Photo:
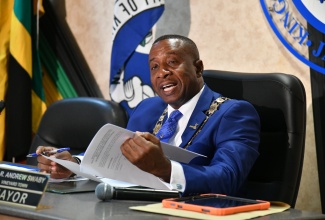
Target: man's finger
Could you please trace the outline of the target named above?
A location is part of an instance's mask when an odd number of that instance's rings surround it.
[[[36,149],[36,153],[39,154],[43,153],[43,152],[55,150],[57,148],[46,146],[40,146]]]
[[[158,144],[160,142],[159,138],[158,138],[154,135],[148,132],[138,132],[137,130],[136,135],[137,135],[144,138],[146,140],[151,142],[155,144]]]

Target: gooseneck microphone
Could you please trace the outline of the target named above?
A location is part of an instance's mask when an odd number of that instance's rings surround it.
[[[104,201],[108,201],[113,199],[124,200],[130,200],[153,201],[161,201],[162,199],[171,198],[176,198],[180,197],[180,195],[178,191],[168,190],[157,190],[149,188],[145,188],[123,187],[114,187],[106,183],[99,183],[95,189],[95,193],[98,199]]]

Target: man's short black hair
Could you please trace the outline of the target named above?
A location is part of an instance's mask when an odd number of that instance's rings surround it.
[[[198,59],[199,59],[199,52],[197,46],[194,41],[193,41],[187,37],[180,35],[173,34],[169,34],[167,35],[163,35],[159,37],[155,40],[153,44],[154,44],[160,41],[164,40],[173,39],[177,39],[182,41],[191,48],[194,56]]]
[[[160,41],[168,39],[178,39],[190,44],[192,44],[196,46],[196,44],[190,39],[186,37],[181,35],[169,34],[167,35],[163,35],[158,38],[154,41],[154,44]]]

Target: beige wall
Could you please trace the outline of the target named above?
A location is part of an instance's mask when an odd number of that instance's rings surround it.
[[[206,69],[214,69],[250,72],[282,72],[296,75],[304,84],[307,95],[307,128],[305,158],[301,183],[296,208],[321,212],[315,148],[309,72],[309,68],[290,53],[279,41],[269,26],[264,16],[259,2],[255,0],[238,1],[186,0],[179,1],[166,0],[166,10],[170,11],[168,18],[164,17],[166,26],[157,28],[158,33],[166,33],[180,31],[186,34],[197,43]],[[112,14],[114,1],[100,0],[93,1],[83,0],[65,1],[66,19],[105,97],[109,99],[109,92],[108,88],[109,80]],[[65,9],[61,6],[57,8],[59,15]],[[55,3],[63,0],[51,0]],[[169,21],[172,17],[175,21]]]

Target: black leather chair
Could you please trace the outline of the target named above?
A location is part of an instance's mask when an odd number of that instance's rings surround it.
[[[85,151],[94,136],[97,132],[104,124],[109,123],[117,125],[121,127],[126,127],[127,121],[127,114],[123,107],[116,103],[101,98],[85,97],[79,97],[77,98],[71,98],[65,99],[55,102],[48,107],[42,118],[37,132],[32,142],[29,153],[35,152],[36,148],[41,145],[43,146],[70,147],[70,154],[78,154]],[[27,164],[36,165],[37,161],[36,158],[27,158]]]
[[[296,201],[299,188],[302,170],[305,144],[306,122],[306,100],[304,87],[300,80],[295,76],[281,73],[248,73],[230,72],[214,70],[206,70],[203,74],[206,83],[212,90],[216,91],[229,98],[246,100],[253,104],[259,114],[261,121],[261,140],[259,148],[260,155],[250,173],[248,177],[247,186],[247,193],[246,197],[271,201],[282,201],[294,207]]]

